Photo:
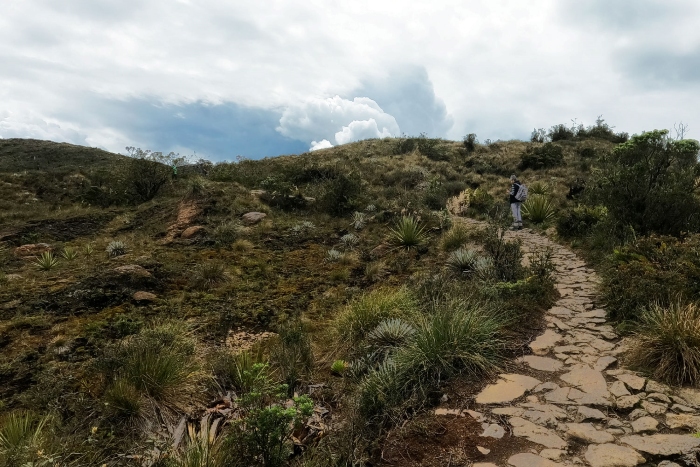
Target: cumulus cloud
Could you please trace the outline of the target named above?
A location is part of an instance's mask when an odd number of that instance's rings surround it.
[[[400,135],[400,129],[394,117],[383,110],[374,100],[364,97],[356,97],[352,100],[336,97],[321,99],[311,99],[300,105],[287,108],[280,119],[277,129],[282,135],[301,141],[313,142],[312,147],[318,145],[317,141],[341,144],[371,138],[381,138]]]
[[[316,142],[318,141],[312,141],[311,144],[310,151],[314,151],[333,147],[333,144],[328,141],[329,140],[324,139],[323,140]]]

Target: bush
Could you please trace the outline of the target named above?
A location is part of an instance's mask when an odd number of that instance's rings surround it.
[[[300,322],[296,321],[281,326],[278,332],[279,336],[279,341],[273,350],[272,357],[273,361],[279,369],[283,380],[287,387],[288,395],[292,396],[302,377],[308,376],[313,365],[313,356],[310,337]]]
[[[551,143],[546,143],[540,147],[530,147],[522,154],[519,166],[518,166],[520,170],[530,169],[537,170],[559,166],[563,164],[564,159],[562,146]]]
[[[567,211],[558,217],[556,226],[558,235],[565,238],[576,237],[582,237],[587,235],[602,221],[607,217],[607,209],[602,206],[589,207],[582,204]]]
[[[476,144],[478,144],[478,141],[475,133],[470,133],[463,138],[463,143],[467,153],[471,153],[475,151],[476,147]]]
[[[350,173],[340,173],[334,178],[326,182],[324,192],[317,202],[318,208],[325,212],[335,216],[343,216],[355,210],[359,205],[360,201],[359,197],[362,191],[362,178],[357,174],[352,172]]]
[[[629,141],[614,148],[612,152],[601,158],[599,169],[595,174],[590,193],[591,200],[606,207],[610,214],[609,218],[617,227],[618,235],[629,226],[642,236],[652,232],[679,236],[681,232],[696,231],[700,223],[700,200],[697,195],[696,178],[700,173],[697,160],[700,144],[693,140],[676,141],[669,138],[667,130],[656,130],[633,136]]]
[[[649,371],[653,378],[677,385],[688,384],[695,386],[700,382],[700,308],[695,304],[684,304],[676,301],[666,308],[657,304],[653,305],[641,314],[640,325],[635,332],[630,357],[631,363]]]
[[[425,230],[425,226],[421,224],[419,220],[412,216],[403,216],[393,229],[390,232],[390,242],[394,245],[408,249],[419,246],[426,241],[427,237]]]
[[[446,264],[451,273],[457,276],[464,276],[469,275],[474,272],[479,256],[474,250],[462,248],[459,248],[451,253],[448,258]]]
[[[376,328],[382,321],[393,318],[404,318],[417,312],[417,304],[406,288],[395,289],[379,288],[363,295],[349,304],[338,317],[335,323],[335,327],[340,337],[350,342],[356,342],[364,338],[368,333]]]
[[[568,128],[563,124],[557,124],[559,125],[552,126],[547,135],[550,141],[555,142],[557,141],[572,140],[574,139],[576,135],[575,128]]]
[[[484,237],[484,248],[487,254],[492,258],[495,277],[500,280],[510,282],[517,281],[523,275],[522,261],[521,240],[507,241],[505,238],[505,230],[496,223],[492,221],[487,226]]]
[[[544,195],[538,194],[534,194],[529,197],[522,206],[523,214],[531,221],[535,223],[543,223],[548,221],[556,215],[556,211],[551,199]]]
[[[142,202],[148,201],[154,198],[163,186],[170,178],[173,172],[172,165],[177,165],[183,160],[177,154],[173,153],[165,155],[159,152],[144,151],[139,148],[127,147],[127,151],[130,157],[126,170],[126,179],[136,200]]]
[[[459,248],[467,242],[469,238],[469,234],[468,230],[466,226],[462,224],[454,224],[442,237],[442,248],[446,251],[451,251]]]
[[[417,139],[416,137],[416,144],[418,149],[421,154],[434,161],[445,161],[450,159],[450,156],[446,148],[442,146],[440,139],[428,138],[427,134],[421,133]]]

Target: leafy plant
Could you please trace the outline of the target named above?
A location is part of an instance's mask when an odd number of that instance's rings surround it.
[[[38,268],[42,270],[47,271],[54,269],[59,264],[59,260],[54,255],[51,251],[44,252],[32,262]]]
[[[558,217],[556,226],[558,235],[569,238],[572,237],[582,237],[591,233],[596,226],[602,221],[606,219],[608,211],[604,206],[594,206],[578,205]]]
[[[407,322],[399,318],[392,318],[379,323],[375,329],[368,334],[367,339],[369,344],[376,348],[389,348],[398,347],[406,344],[415,333],[415,329]]]
[[[700,307],[692,303],[684,304],[677,301],[665,308],[655,303],[641,314],[640,326],[635,332],[630,358],[633,363],[651,372],[654,378],[678,385],[687,384],[696,385],[700,380]]]
[[[549,196],[551,193],[551,188],[546,182],[537,181],[529,185],[529,195],[538,195]]]
[[[425,230],[425,226],[421,224],[419,220],[412,216],[403,216],[393,229],[390,232],[390,240],[394,245],[408,249],[419,246],[426,241],[427,237]]]
[[[551,143],[546,143],[539,147],[530,147],[522,154],[519,166],[520,170],[530,169],[537,170],[558,166],[562,164],[564,160],[563,150],[561,146]]]
[[[543,223],[552,219],[556,214],[556,210],[550,198],[544,195],[539,194],[535,194],[529,197],[522,206],[523,214],[530,220],[535,223]]]
[[[454,274],[459,276],[469,274],[474,272],[477,259],[478,260],[479,256],[477,252],[471,249],[459,248],[451,253],[448,258],[446,263],[449,270]]]
[[[344,235],[340,238],[340,242],[344,249],[348,250],[352,250],[358,246],[359,242],[359,238],[357,235],[350,233]]]
[[[365,209],[366,212],[375,212],[376,210],[376,206],[374,204],[370,204],[366,206]]]
[[[69,261],[71,261],[77,258],[77,253],[73,248],[69,247],[65,247],[61,253],[61,256],[65,259]]]
[[[333,249],[331,249],[327,251],[326,256],[326,261],[329,262],[335,262],[341,259],[343,255],[340,251]]]
[[[331,373],[337,375],[342,376],[345,372],[348,366],[347,362],[343,360],[336,360],[332,363],[331,368]]]
[[[48,420],[48,417],[39,417],[30,412],[22,411],[16,411],[5,416],[0,422],[0,453],[7,462],[8,466],[15,465],[19,465],[19,460],[23,458],[29,451],[34,451],[39,447],[45,426]]]
[[[121,256],[126,254],[126,245],[121,241],[112,241],[107,245],[106,251],[109,257],[114,257]]]

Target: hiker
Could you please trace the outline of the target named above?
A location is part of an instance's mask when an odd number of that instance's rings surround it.
[[[521,182],[517,178],[515,175],[511,175],[510,179],[511,185],[509,192],[509,201],[514,221],[512,230],[518,230],[522,229],[521,206],[525,196],[527,195],[527,190]],[[524,196],[522,195],[524,190]]]

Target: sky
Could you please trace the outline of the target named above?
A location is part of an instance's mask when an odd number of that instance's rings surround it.
[[[1,0],[0,5],[0,137],[44,139],[96,147],[122,153],[131,146],[219,161],[300,153],[369,138],[419,134],[456,140],[475,132],[480,140],[528,139],[533,129],[575,121],[589,126],[600,115],[617,130],[635,133],[685,123],[688,137],[700,139],[700,2],[696,0],[401,0],[255,0]]]

